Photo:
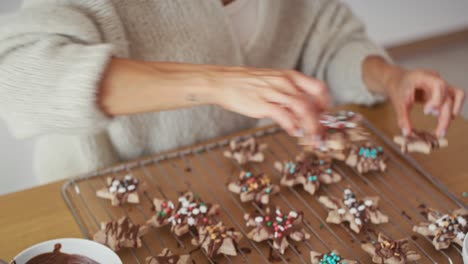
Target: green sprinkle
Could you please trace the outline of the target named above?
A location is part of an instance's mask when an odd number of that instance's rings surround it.
[[[462,195],[463,198],[467,198],[468,197],[468,193],[467,192],[463,192]]]
[[[164,217],[165,216],[165,212],[164,211],[160,211],[159,214],[160,216]]]
[[[319,227],[321,229],[325,228],[324,227],[324,224],[322,222]]]
[[[272,224],[271,220],[270,222],[269,220],[267,223],[267,227],[268,225],[270,227]]]

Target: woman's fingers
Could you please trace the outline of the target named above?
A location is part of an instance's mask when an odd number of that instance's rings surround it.
[[[422,82],[424,87],[424,92],[427,93],[426,99],[428,98],[423,111],[427,114],[431,114],[438,115],[440,112],[443,104],[448,95],[448,90],[447,85],[445,81],[439,77],[431,75],[425,75]]]
[[[330,105],[331,101],[329,93],[327,88],[325,84],[321,81],[310,77],[302,73],[295,71],[287,71],[286,74],[297,86],[299,88],[304,92],[309,95],[313,98],[317,106],[318,106],[322,109],[327,109]]]
[[[452,114],[457,117],[460,113],[462,109],[465,98],[465,92],[462,90],[457,88],[451,87],[449,89],[449,93],[453,98],[454,101]]]
[[[440,114],[438,120],[438,125],[436,131],[437,136],[441,137],[439,138],[444,138],[448,127],[452,119],[452,117],[454,102],[453,98],[449,95],[442,105]]]
[[[398,124],[401,130],[403,135],[406,136],[410,134],[412,129],[411,127],[411,123],[410,114],[411,104],[403,102],[397,102],[399,103],[395,104],[395,108],[397,115]]]
[[[300,129],[296,124],[296,123],[294,115],[285,108],[284,108],[279,105],[273,104],[268,102],[265,106],[265,117],[270,118],[273,120],[285,130],[289,135],[294,136],[299,136],[298,132],[299,134]]]

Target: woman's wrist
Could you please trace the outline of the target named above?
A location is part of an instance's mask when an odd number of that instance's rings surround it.
[[[363,63],[363,79],[369,91],[380,94],[390,95],[395,86],[402,75],[404,74],[405,70],[397,66],[387,62],[385,59],[379,56],[368,56]]]

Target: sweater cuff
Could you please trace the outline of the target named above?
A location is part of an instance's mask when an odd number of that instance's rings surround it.
[[[330,64],[327,73],[327,77],[331,92],[336,104],[345,104],[350,103],[366,105],[370,106],[381,102],[385,100],[386,96],[382,94],[373,93],[368,90],[363,80],[362,64],[367,57],[373,55],[381,56],[391,63],[390,58],[384,50],[369,41],[362,41],[358,42],[351,42],[341,49],[337,53]]]

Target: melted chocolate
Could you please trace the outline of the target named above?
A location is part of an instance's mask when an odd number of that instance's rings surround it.
[[[129,218],[125,217],[121,224],[117,221],[112,221],[107,223],[105,227],[106,240],[104,244],[108,244],[108,239],[110,236],[114,237],[118,244],[118,248],[122,247],[121,246],[121,242],[126,241],[133,241],[133,247],[136,248],[138,247],[138,244],[140,225],[135,225],[131,224]]]
[[[26,262],[26,264],[58,264],[56,263],[65,264],[99,264],[99,263],[87,257],[79,255],[73,254],[68,254],[60,252],[61,244],[55,244],[53,252],[49,253],[45,253],[37,256],[33,258]]]

